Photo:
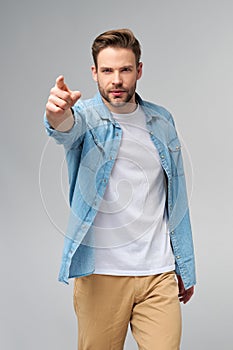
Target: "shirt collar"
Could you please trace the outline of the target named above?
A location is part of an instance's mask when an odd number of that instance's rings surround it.
[[[94,97],[94,106],[99,109],[98,110],[100,113],[100,117],[103,119],[107,119],[111,121],[113,123],[115,123],[114,118],[113,120],[112,114],[108,108],[104,103],[100,93],[99,90]],[[146,116],[146,117],[148,123],[153,117],[157,117],[158,115],[156,112],[149,107],[148,106],[146,102],[142,100],[142,99],[138,93],[135,93],[136,102],[141,106]]]

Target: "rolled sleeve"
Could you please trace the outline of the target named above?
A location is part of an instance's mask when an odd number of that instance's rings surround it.
[[[69,130],[65,132],[63,132],[56,130],[50,125],[46,115],[46,113],[44,113],[44,124],[47,134],[55,139],[56,143],[61,144],[67,149],[71,148],[74,143],[80,138],[81,139],[85,131],[85,124],[84,120],[80,114],[78,113],[76,109],[72,109],[74,118],[74,123],[73,127]]]

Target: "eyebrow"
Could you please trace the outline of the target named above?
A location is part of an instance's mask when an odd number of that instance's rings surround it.
[[[118,69],[131,68],[132,70],[133,66],[133,65],[125,65],[121,67]],[[100,68],[101,70],[108,69],[115,69],[113,67],[105,66],[101,66]]]

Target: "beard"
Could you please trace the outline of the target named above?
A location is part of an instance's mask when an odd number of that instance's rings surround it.
[[[126,106],[126,104],[130,102],[132,99],[135,93],[136,89],[136,82],[129,90],[125,89],[121,86],[115,86],[114,88],[107,90],[106,90],[100,86],[99,82],[98,84],[98,88],[101,95],[103,99],[107,102],[113,107],[118,108]],[[123,95],[124,96],[111,96],[111,91],[114,90],[119,90],[124,92]]]

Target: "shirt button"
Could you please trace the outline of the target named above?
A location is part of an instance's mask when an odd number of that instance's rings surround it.
[[[180,259],[180,256],[176,256],[177,259]]]
[[[161,158],[164,158],[164,155],[162,153]]]
[[[105,179],[103,179],[103,181],[105,184],[107,180]]]
[[[119,136],[119,133],[117,131],[116,136]]]

